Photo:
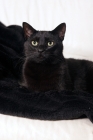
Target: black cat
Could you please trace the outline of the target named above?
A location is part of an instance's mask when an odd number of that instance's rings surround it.
[[[23,67],[22,78],[22,82],[21,84],[30,90],[37,91],[42,91],[55,90],[59,91],[64,90],[81,90],[86,91],[92,93],[93,91],[93,63],[89,61],[84,60],[66,59],[64,58],[63,53],[63,46],[62,42],[64,39],[66,28],[66,24],[64,23],[61,24],[51,31],[39,31],[35,30],[32,26],[31,27],[28,23],[24,22],[23,25],[24,34],[26,39],[26,41],[24,45],[25,59],[25,61]]]

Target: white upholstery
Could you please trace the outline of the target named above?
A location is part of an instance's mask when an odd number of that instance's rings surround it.
[[[20,118],[9,116],[4,115],[0,115],[0,140],[93,140],[93,125],[88,119],[76,120],[72,120],[54,121],[45,121],[35,120]]]
[[[40,0],[0,0],[0,20],[6,25],[16,24],[21,25],[23,21],[27,22],[32,25],[32,26],[38,30],[50,30],[54,29],[57,25],[63,22],[66,22],[67,28],[67,29],[64,42],[63,41],[64,47],[64,53],[65,57],[72,57],[76,58],[93,60],[93,0]],[[53,121],[44,121],[28,119],[21,118],[4,115],[0,115],[0,140],[54,140],[93,140],[93,125],[88,119],[76,120],[70,120],[68,121],[64,120],[51,122]]]

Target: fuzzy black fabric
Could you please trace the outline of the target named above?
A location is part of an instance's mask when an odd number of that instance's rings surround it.
[[[23,35],[23,31],[21,27],[16,25],[9,26],[7,27],[1,23],[0,24],[0,113],[8,115],[11,115],[23,117],[34,119],[49,120],[53,120],[74,119],[85,117],[88,117],[93,123],[93,94],[90,94],[85,92],[75,91],[64,91],[60,92],[56,91],[50,91],[43,93],[37,93],[31,92],[24,88],[20,88],[19,84],[18,83],[18,79],[20,78],[22,67],[22,62],[20,58],[24,57],[23,49],[24,39]]]

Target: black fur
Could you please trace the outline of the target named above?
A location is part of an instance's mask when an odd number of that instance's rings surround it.
[[[88,61],[84,60],[66,59],[64,58],[63,53],[63,46],[62,42],[64,39],[66,28],[66,24],[64,23],[61,24],[51,31],[38,31],[36,30],[31,26],[27,23],[23,23],[24,36],[25,36],[27,40],[26,41],[24,45],[25,59],[25,61],[23,67],[23,71],[22,75],[23,79],[21,84],[27,88],[34,91],[44,91],[55,90],[59,91],[66,90],[79,90],[88,92],[93,93],[92,80],[93,82],[93,62]],[[38,44],[37,46],[33,46],[31,43],[33,40],[38,42]],[[49,47],[48,45],[48,41],[52,41],[54,42],[53,46]]]

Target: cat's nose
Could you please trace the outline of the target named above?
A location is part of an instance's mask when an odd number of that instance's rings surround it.
[[[45,50],[40,48],[39,47],[38,52],[42,53],[42,52]]]

